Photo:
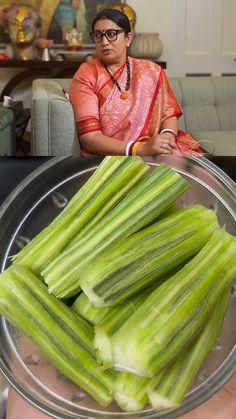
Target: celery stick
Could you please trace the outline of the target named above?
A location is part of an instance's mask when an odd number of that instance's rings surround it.
[[[170,409],[177,408],[182,402],[193,381],[195,375],[206,356],[212,348],[220,332],[229,300],[230,293],[230,289],[227,287],[222,296],[219,297],[215,306],[212,310],[206,324],[202,329],[199,334],[171,365],[161,371],[152,378],[140,376],[126,372],[119,373],[115,382],[114,395],[114,399],[121,408],[126,411],[137,411],[143,409],[150,401],[153,408],[158,411],[165,409]]]
[[[101,321],[104,317],[106,314],[108,310],[108,308],[97,309],[92,306],[87,296],[82,291],[80,294],[73,303],[70,307],[73,311],[81,316],[88,321],[89,321],[90,324],[95,325]]]
[[[0,275],[0,312],[12,323],[35,343],[58,370],[84,389],[102,405],[105,406],[109,405],[113,397],[114,374],[110,371],[105,371],[101,370],[92,347],[93,333],[93,329],[84,319],[80,319],[77,314],[73,313],[65,304],[48,293],[47,288],[41,281],[25,268],[18,265],[13,265]]]
[[[91,303],[96,307],[103,307],[120,303],[131,295],[150,285],[195,254],[205,245],[215,230],[219,227],[216,215],[212,210],[209,210],[200,205],[192,205],[194,206],[182,210],[175,214],[171,215],[127,238],[119,243],[112,249],[107,249],[95,260],[86,269],[80,282],[81,287],[88,297]]]
[[[179,406],[183,401],[185,395],[189,389],[199,368],[209,352],[213,347],[220,332],[223,323],[229,300],[230,294],[230,288],[228,287],[218,298],[214,307],[206,324],[194,340],[177,358],[175,362],[152,378],[148,386],[148,396],[153,408],[157,410],[175,408]]]
[[[94,346],[97,351],[98,359],[105,363],[107,365],[112,365],[112,337],[119,329],[124,323],[137,309],[145,300],[147,297],[157,286],[155,283],[152,287],[149,287],[134,295],[122,303],[116,306],[107,308],[99,309],[93,309],[99,311],[106,310],[105,314],[101,321],[96,324],[94,328],[95,333],[94,342]]]
[[[131,373],[125,372],[120,372],[117,376],[115,383],[114,394],[114,398],[119,407],[124,410],[128,412],[135,412],[143,409],[148,403],[147,389],[150,383],[151,377],[142,377]]]
[[[39,273],[50,261],[54,259],[78,232],[89,229],[93,226],[109,212],[139,180],[149,168],[140,157],[129,157],[107,156],[88,180],[78,191],[73,197],[63,211],[45,228],[22,249],[13,259],[23,266],[28,267],[34,272]]]
[[[49,292],[60,298],[64,298],[70,296],[75,295],[79,289],[80,283],[88,266],[96,259],[103,249],[107,248],[122,238],[126,237],[148,224],[169,207],[189,186],[188,182],[168,166],[163,163],[146,176],[126,195],[124,199],[99,222],[94,227],[87,235],[63,252],[57,257],[42,271],[42,275],[49,288]]]
[[[155,290],[131,317],[125,323],[114,336],[112,342],[113,364],[118,369],[124,370],[145,376],[152,376],[170,363],[196,335],[204,323],[218,296],[230,283],[236,274],[236,238],[227,233],[224,229],[219,229],[213,235],[209,241],[199,253],[177,273]]]
[[[181,207],[178,206],[176,202],[175,202],[163,212],[159,215],[155,219],[151,221],[150,225],[166,217],[175,213],[176,213],[181,210]],[[67,249],[79,240],[88,233],[88,231],[92,230],[93,226],[88,226],[88,228],[84,227],[79,233],[75,235],[68,245],[67,248]]]

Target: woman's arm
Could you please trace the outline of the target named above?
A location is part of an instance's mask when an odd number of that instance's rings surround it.
[[[80,140],[83,150],[90,154],[97,155],[125,155],[126,144],[127,145],[129,141],[122,141],[109,136],[105,135],[100,131],[96,131],[80,135]]]
[[[131,141],[136,141],[136,139],[131,139],[127,141],[123,141],[107,136],[103,134],[99,131],[94,131],[80,136],[80,140],[83,150],[90,154],[97,155],[126,155],[126,150],[127,144]],[[172,136],[168,136],[168,132],[167,135],[161,134],[156,135],[151,138],[147,138],[146,141],[140,142],[136,154],[141,156],[148,155],[156,155],[160,154],[167,155],[172,154],[175,147],[175,138]]]
[[[178,130],[178,123],[177,118],[174,116],[165,120],[162,124],[160,129],[160,133],[159,133],[148,139],[148,141],[143,142],[139,145],[137,154],[142,155],[150,155],[163,154],[168,155],[173,153],[176,147],[176,138]]]
[[[173,116],[173,117],[167,119],[162,123],[160,131],[164,130],[169,129],[173,131],[174,131],[175,135],[177,135],[178,129],[178,122],[177,117]]]

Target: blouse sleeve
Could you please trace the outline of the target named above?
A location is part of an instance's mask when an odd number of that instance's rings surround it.
[[[164,71],[162,69],[162,75],[161,73],[162,81],[161,88],[163,96],[163,107],[162,122],[165,120],[174,116],[178,119],[182,114],[182,110],[177,101],[168,81],[167,77]]]
[[[75,74],[71,82],[69,93],[69,97],[74,111],[76,123],[77,130],[79,135],[94,131],[101,131],[100,124],[99,113],[98,98],[96,92],[96,82],[97,84],[96,68],[91,61],[90,63],[83,63]]]

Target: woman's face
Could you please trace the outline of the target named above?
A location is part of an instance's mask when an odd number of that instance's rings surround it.
[[[105,64],[109,65],[116,64],[122,64],[126,59],[126,54],[127,46],[131,43],[132,37],[132,33],[126,34],[123,32],[117,34],[117,39],[113,41],[109,41],[104,35],[100,43],[95,43],[96,50],[99,56]],[[110,29],[117,30],[123,30],[116,23],[111,20],[107,19],[104,19],[97,21],[94,28],[94,32],[99,31],[103,33]]]

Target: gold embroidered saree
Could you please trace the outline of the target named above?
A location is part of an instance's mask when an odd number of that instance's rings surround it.
[[[131,81],[127,99],[123,101],[120,97],[120,92],[114,84],[102,63],[97,59],[82,64],[74,76],[71,85],[69,95],[75,114],[78,136],[93,131],[99,131],[108,136],[121,140],[135,140],[141,137],[151,137],[160,132],[161,126],[164,121],[174,116],[178,118],[182,115],[182,111],[176,100],[163,69],[157,64],[147,60],[137,59],[129,57],[131,73]],[[200,154],[201,150],[197,142],[187,133],[179,130],[176,141],[177,143],[177,154]],[[120,86],[124,88],[127,76],[127,70],[125,64],[115,72],[114,76],[118,81]]]

